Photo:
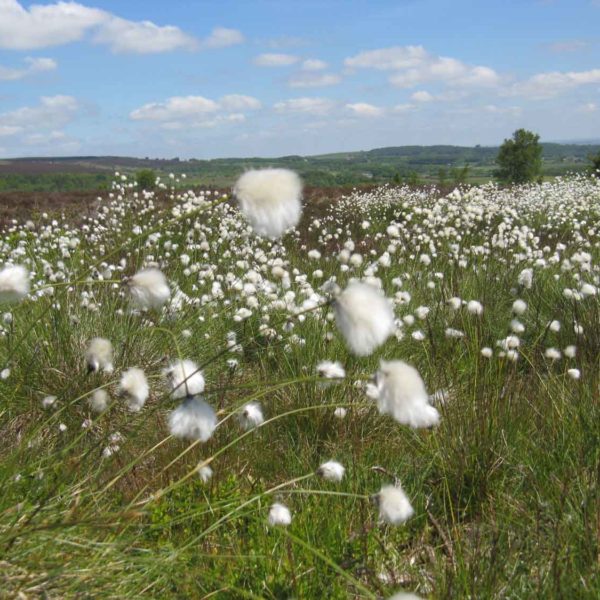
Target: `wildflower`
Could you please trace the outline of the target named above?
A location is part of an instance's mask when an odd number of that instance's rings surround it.
[[[339,419],[344,419],[347,415],[347,410],[343,407],[337,407],[334,411],[334,416]]]
[[[108,406],[109,396],[106,390],[102,389],[96,389],[92,394],[88,401],[90,408],[93,412],[100,413],[106,410],[107,406]]]
[[[257,234],[273,238],[281,236],[288,228],[296,226],[300,219],[302,210],[301,200],[302,190],[302,183],[297,174],[290,170],[270,168],[266,169],[246,171],[237,181],[233,189],[234,194],[238,201],[241,210]]]
[[[596,296],[597,292],[597,288],[591,284],[588,283],[584,283],[581,288],[580,293],[585,297]]]
[[[531,289],[533,281],[533,271],[530,267],[522,270],[518,277],[518,284],[522,286],[527,289]]]
[[[1,371],[0,372],[0,380],[6,381],[10,376],[11,372],[11,369],[7,367]]]
[[[334,362],[325,360],[318,363],[316,367],[317,374],[321,377],[328,379],[343,379],[346,374],[344,368],[340,362]]]
[[[264,421],[264,416],[259,403],[251,402],[244,405],[238,417],[240,424],[245,430],[251,430],[261,425]]]
[[[330,481],[337,482],[341,481],[343,477],[345,472],[345,468],[339,462],[333,461],[327,461],[319,466],[316,473],[322,477],[326,480]]]
[[[400,485],[384,485],[376,496],[376,500],[378,504],[380,520],[395,525],[402,524],[415,513],[408,498]]]
[[[486,358],[491,358],[493,354],[493,350],[491,348],[487,347],[483,347],[480,352],[483,357]]]
[[[550,322],[548,326],[550,331],[551,331],[556,333],[560,331],[561,327],[561,323],[558,320],[554,320]]]
[[[527,308],[527,304],[524,300],[520,299],[518,299],[513,302],[512,309],[513,313],[517,315],[522,315],[526,312]]]
[[[387,600],[422,600],[422,598],[421,597],[416,595],[416,594],[404,592],[397,592]]]
[[[515,319],[512,319],[510,324],[512,332],[516,334],[520,334],[524,332],[525,331],[525,327],[519,320]]]
[[[453,328],[449,327],[445,329],[445,334],[446,338],[453,339],[458,339],[462,338],[466,334],[460,330]]]
[[[113,348],[111,342],[107,339],[99,337],[91,339],[85,352],[85,359],[89,372],[96,372],[101,369],[106,373],[113,373]]]
[[[569,358],[574,358],[576,355],[577,350],[576,346],[572,345],[568,345],[564,350],[564,354]]]
[[[160,270],[153,268],[139,270],[128,282],[131,298],[134,305],[141,310],[157,309],[161,308],[170,298],[170,290],[166,278]]]
[[[448,300],[449,307],[453,310],[458,310],[461,308],[462,304],[462,300],[458,297],[453,297]]]
[[[483,311],[483,306],[479,301],[475,300],[472,300],[467,303],[467,310],[471,315],[480,316],[482,315]]]
[[[423,341],[427,338],[423,331],[419,330],[415,330],[417,331],[412,332],[411,337],[416,341]]]
[[[559,360],[561,357],[561,353],[558,349],[551,347],[550,347],[546,349],[544,354],[547,359],[555,361],[555,360]]]
[[[579,380],[580,379],[581,373],[579,369],[575,368],[572,368],[568,369],[567,373],[571,378],[575,380]]]
[[[53,407],[56,402],[57,398],[56,396],[50,395],[43,398],[42,403],[43,408],[47,409]]]
[[[438,424],[440,419],[438,411],[429,404],[429,396],[426,390],[424,382],[416,369],[403,361],[397,360],[393,361],[381,361],[379,370],[376,375],[377,390],[378,394],[377,399],[378,408],[381,414],[390,414],[397,422],[416,428],[430,427]]]
[[[128,405],[128,409],[133,412],[139,412],[144,405],[149,395],[149,386],[145,375],[142,369],[132,367],[123,373],[120,381],[118,390],[121,395],[125,396]]]
[[[200,394],[204,391],[205,385],[205,381],[202,373],[194,362],[186,359],[176,361],[163,370],[163,375],[165,376],[173,398],[183,398]]]
[[[287,526],[291,524],[292,517],[289,509],[284,505],[280,503],[273,503],[270,508],[267,519],[270,526]]]
[[[29,273],[22,265],[7,265],[0,272],[0,304],[10,304],[19,302],[25,298],[29,292],[30,288]]]
[[[196,397],[187,397],[179,407],[169,413],[169,426],[170,432],[174,437],[205,442],[211,437],[217,425],[217,420],[216,415],[212,407],[203,400]]]
[[[336,323],[352,352],[359,356],[366,356],[370,354],[387,339],[394,329],[394,315],[390,303],[376,287],[360,282],[354,281],[335,299],[334,304]]]
[[[426,306],[419,306],[415,311],[415,315],[416,315],[418,319],[423,320],[427,317],[430,311],[430,308]]]
[[[211,479],[213,475],[213,471],[211,467],[207,465],[200,464],[197,469],[197,472],[199,477],[203,483],[207,483]]]

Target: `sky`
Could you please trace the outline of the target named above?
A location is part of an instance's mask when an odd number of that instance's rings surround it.
[[[86,0],[82,2],[0,0],[0,157],[91,155],[112,155],[160,158],[201,158],[306,155],[404,145],[498,145],[521,126],[539,133],[543,142],[600,139],[600,0],[169,0]]]

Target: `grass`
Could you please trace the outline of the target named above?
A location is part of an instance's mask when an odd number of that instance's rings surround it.
[[[80,229],[63,222],[7,229],[0,258],[28,265],[39,293],[8,311],[0,346],[0,367],[11,371],[0,383],[0,597],[81,598],[388,598],[401,589],[428,598],[597,598],[600,588],[598,572],[599,376],[600,345],[598,295],[577,301],[564,297],[563,288],[598,280],[600,187],[589,180],[575,179],[508,191],[476,190],[450,200],[403,188],[353,195],[327,207],[307,207],[300,229],[276,244],[251,235],[234,207],[225,202],[208,210],[178,193],[171,208],[153,208],[151,198],[136,196],[121,182],[98,215]],[[361,360],[350,355],[323,307],[296,317],[294,308],[332,274],[342,286],[350,276],[379,276],[388,297],[399,290],[392,280],[399,277],[412,299],[394,307],[400,319],[424,304],[432,309],[425,320],[405,324],[403,339],[392,338],[372,356]],[[419,368],[430,392],[446,390],[438,428],[415,431],[379,414],[357,382],[366,382],[382,359],[402,358]],[[224,421],[205,445],[171,438],[166,415],[177,405],[164,387],[161,370],[180,355],[202,365],[207,383],[206,398]],[[181,306],[161,313],[132,314],[123,288],[118,281],[154,260],[183,295]],[[398,477],[416,512],[413,518],[398,527],[381,524],[371,496]],[[235,321],[234,314],[248,302],[236,282],[254,280],[251,270],[275,282],[270,268],[278,258],[290,273],[295,298],[285,306],[285,285],[249,293],[260,300],[250,319]],[[141,366],[150,380],[151,397],[141,413],[129,413],[114,392],[122,369]],[[115,374],[88,374],[82,357],[87,341],[100,334],[115,346]],[[528,302],[517,362],[500,357],[495,344],[510,332],[511,304],[517,296]],[[241,430],[235,417],[243,403],[260,401],[267,421],[251,432]],[[343,362],[347,378],[325,388],[314,374],[316,363],[325,358]],[[265,517],[273,501],[285,502],[294,517],[289,528],[269,528]],[[364,258],[363,266],[344,272],[335,256],[350,237]],[[314,474],[320,463],[333,458],[347,467],[342,483],[330,483]],[[447,308],[450,296],[480,300],[485,308],[481,318]],[[111,393],[110,409],[99,415],[90,412],[86,398],[101,385]],[[577,356],[554,362],[543,357],[546,347],[564,348],[576,344]],[[516,279],[524,267],[535,268],[532,289],[519,288]],[[397,247],[389,268],[373,267],[392,242]],[[210,463],[214,477],[204,484],[196,473],[197,465]],[[401,226],[401,239],[390,238],[385,229],[392,220]],[[490,244],[506,224],[506,246]],[[239,348],[226,350],[227,333],[234,331]],[[58,397],[52,409],[43,409],[41,400],[49,394]],[[465,333],[459,340],[445,337],[447,326]],[[483,345],[496,349],[492,360],[480,356]],[[562,322],[560,333],[547,330],[552,318]],[[311,247],[323,252],[319,261],[307,258]],[[333,416],[336,406],[348,409],[344,420]],[[191,257],[192,273],[180,261],[183,253]],[[589,262],[573,260],[582,251],[591,253]],[[412,331],[423,330],[426,340],[414,341]],[[582,372],[578,381],[567,374],[575,366]],[[232,357],[240,362],[234,371],[225,362]],[[431,266],[419,259],[424,252],[431,256]]]

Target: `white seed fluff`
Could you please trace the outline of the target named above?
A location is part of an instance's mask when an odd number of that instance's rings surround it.
[[[90,372],[95,372],[102,370],[106,373],[113,373],[113,346],[109,340],[101,337],[97,337],[92,339],[91,339],[85,352],[85,360]]]
[[[270,508],[267,519],[270,526],[287,526],[291,524],[292,518],[290,510],[284,505],[280,503],[273,503]]]
[[[213,471],[211,467],[207,465],[202,465],[197,468],[197,472],[199,477],[203,483],[207,483],[212,477],[213,475]]]
[[[205,442],[211,437],[217,425],[217,418],[213,408],[202,399],[189,397],[185,399],[181,405],[169,414],[169,426],[170,432],[174,437]]]
[[[242,212],[258,235],[274,238],[280,237],[288,228],[296,226],[300,219],[302,211],[301,199],[302,195],[302,183],[298,175],[291,170],[276,168],[250,170],[243,174],[237,181],[233,189],[233,193],[237,199]]]
[[[379,370],[376,375],[378,394],[377,403],[380,414],[390,414],[397,422],[416,428],[430,427],[438,424],[440,417],[437,409],[429,404],[429,396],[426,390],[424,382],[416,369],[403,361],[397,360],[393,361],[381,361]]]
[[[261,425],[264,421],[264,416],[259,403],[251,402],[243,406],[238,416],[239,424],[246,430],[251,430]]]
[[[329,379],[340,379],[344,378],[346,374],[343,365],[339,362],[334,362],[326,360],[318,363],[316,367],[317,374],[321,377]]]
[[[170,298],[170,288],[164,275],[160,270],[153,268],[139,270],[128,282],[132,302],[135,307],[144,310],[161,308]]]
[[[344,466],[339,463],[335,461],[327,461],[319,466],[316,473],[322,477],[326,480],[336,482],[340,482],[343,478],[345,471]]]
[[[185,359],[176,361],[163,370],[163,374],[165,377],[173,398],[183,398],[200,394],[204,391],[205,385],[203,374],[192,360]]]
[[[377,496],[380,520],[391,524],[396,525],[403,523],[411,517],[414,513],[413,509],[408,498],[400,485],[384,485],[381,489]]]
[[[106,410],[110,398],[108,392],[104,389],[96,389],[89,398],[88,403],[90,408],[93,412],[100,413]]]
[[[512,311],[517,315],[522,315],[526,312],[527,308],[527,304],[524,300],[520,299],[518,299],[513,302],[512,309]]]
[[[366,356],[370,354],[388,338],[394,332],[394,316],[391,304],[378,289],[368,284],[355,281],[350,283],[344,291],[338,295],[334,302],[335,317],[337,325],[352,352],[359,356]]]
[[[25,298],[29,292],[30,286],[29,273],[22,265],[7,265],[0,272],[0,304],[11,304],[19,302]]]
[[[133,367],[125,371],[122,376],[120,381],[118,390],[121,395],[125,396],[129,410],[133,412],[139,412],[144,405],[149,395],[149,386],[145,375],[142,369]]]

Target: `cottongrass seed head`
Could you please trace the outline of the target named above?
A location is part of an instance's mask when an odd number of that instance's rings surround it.
[[[96,389],[88,399],[88,403],[90,408],[93,412],[100,413],[105,411],[108,405],[110,398],[108,392],[104,389]]]
[[[149,386],[145,375],[142,369],[135,367],[131,367],[122,374],[118,389],[119,394],[125,397],[129,410],[133,412],[138,412],[142,409],[149,395]]]
[[[284,505],[280,503],[273,503],[270,508],[267,519],[269,526],[286,526],[290,525],[292,520],[292,516],[290,510]]]
[[[302,211],[301,199],[302,195],[302,183],[298,175],[290,170],[278,168],[263,169],[246,171],[237,181],[233,189],[233,193],[237,199],[242,212],[258,235],[274,238],[280,237],[288,228],[296,226],[300,219]]]
[[[377,389],[378,394],[377,401],[379,411],[383,414],[390,414],[397,422],[416,428],[424,428],[438,425],[440,418],[439,413],[429,402],[429,396],[422,378],[416,369],[407,363],[398,360],[386,361],[381,360],[380,368],[376,375]]]
[[[251,402],[244,405],[239,412],[238,417],[240,424],[245,430],[251,430],[263,424],[264,418],[260,404],[256,402]]]
[[[193,396],[201,394],[205,388],[205,381],[202,373],[193,361],[187,359],[175,361],[162,371],[173,398],[180,399],[189,396]]]
[[[345,473],[345,467],[337,461],[327,461],[319,466],[316,473],[324,479],[330,481],[335,482],[339,482],[342,480]]]
[[[175,437],[194,441],[198,440],[205,443],[212,436],[217,425],[217,418],[215,412],[211,406],[202,399],[189,397],[185,399],[181,405],[169,414],[169,427],[171,435]]]
[[[22,265],[7,265],[0,272],[0,304],[9,304],[18,303],[26,297],[30,289],[30,281],[28,271]]]
[[[112,373],[114,369],[113,366],[113,346],[109,340],[101,337],[97,337],[90,340],[85,352],[85,359],[89,372],[98,372],[100,369],[106,373]]]
[[[408,498],[400,485],[384,485],[375,498],[379,507],[379,516],[381,521],[394,525],[398,525],[403,523],[409,519],[414,514],[414,510]]]
[[[135,307],[143,310],[160,309],[170,298],[170,289],[167,281],[164,275],[160,270],[153,268],[139,270],[128,282],[131,300]]]
[[[384,343],[394,330],[394,314],[390,303],[380,290],[371,285],[353,280],[343,292],[336,297],[334,303],[335,317],[337,325],[351,351],[358,356],[368,356],[378,347]]]

